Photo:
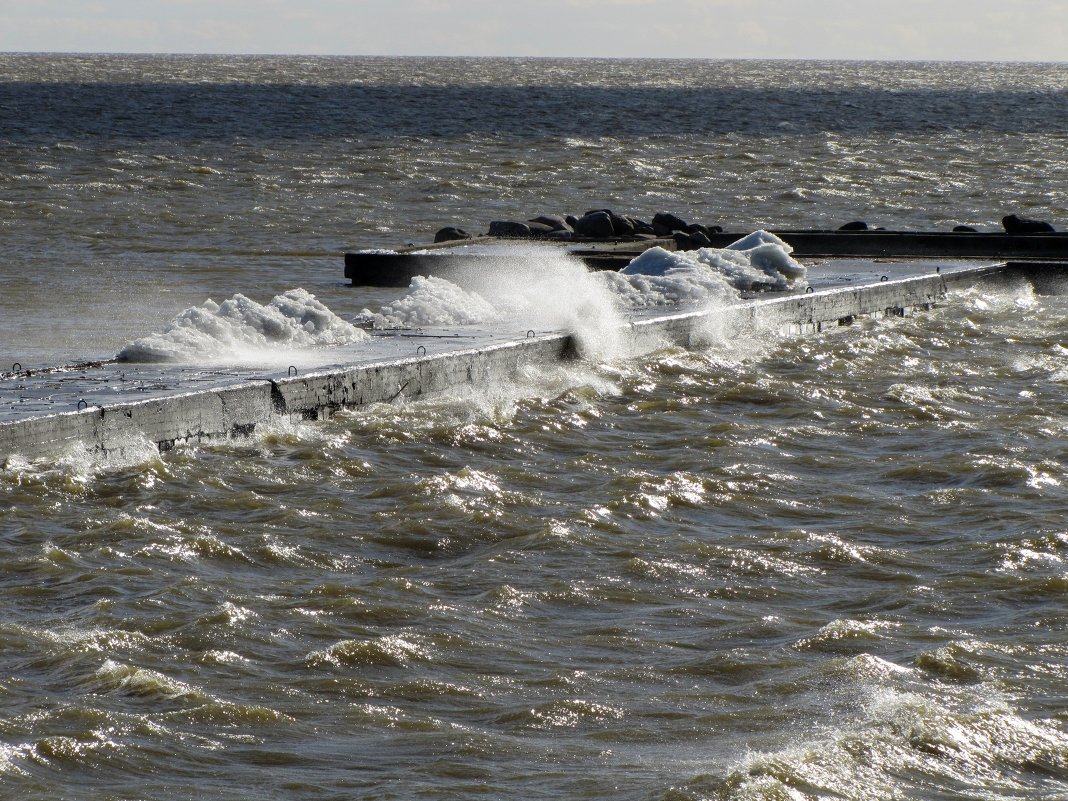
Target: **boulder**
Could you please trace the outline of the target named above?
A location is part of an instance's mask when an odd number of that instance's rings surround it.
[[[572,231],[572,227],[563,216],[555,215],[542,215],[528,220],[528,223],[537,223],[548,226],[553,230],[561,230]]]
[[[867,223],[863,221],[851,221],[839,227],[837,230],[842,231],[865,231],[870,229]]]
[[[707,236],[700,232],[691,234],[684,231],[676,231],[671,235],[675,242],[677,250],[695,250],[701,248],[710,246],[711,242]]]
[[[690,234],[699,233],[706,237],[709,235],[709,229],[704,225],[697,223],[692,223],[685,228],[685,231]]]
[[[614,234],[617,236],[630,236],[634,234],[634,227],[628,218],[618,215],[613,212],[609,212],[613,227]]]
[[[700,247],[709,247],[712,245],[712,241],[705,231],[697,230],[689,233],[690,239]]]
[[[435,234],[434,243],[463,240],[472,238],[472,235],[460,228],[449,226],[441,229]]]
[[[547,224],[544,224],[539,222],[529,221],[526,224],[530,231],[530,235],[537,237],[543,237],[558,230]]]
[[[570,229],[560,229],[551,231],[544,235],[544,239],[555,240],[568,240],[573,238],[574,234]]]
[[[667,213],[657,213],[653,218],[651,223],[655,233],[660,236],[669,236],[676,231],[683,231],[687,228],[687,223],[677,216]]]
[[[633,227],[635,235],[655,235],[655,231],[653,227],[650,223],[640,219],[628,216],[626,218]]]
[[[956,225],[952,230],[953,232],[962,233],[978,233],[977,229],[973,227],[965,225]]]
[[[576,221],[574,228],[575,235],[593,238],[607,238],[616,235],[611,215],[606,211],[596,211],[588,213]]]
[[[489,235],[496,237],[529,237],[531,234],[531,230],[526,224],[513,221],[492,221],[489,227]]]
[[[579,218],[573,215],[565,215],[564,220],[573,230]]]
[[[1006,232],[1010,234],[1042,233],[1053,232],[1055,231],[1054,227],[1048,222],[1019,217],[1014,214],[1003,217],[1002,223]]]

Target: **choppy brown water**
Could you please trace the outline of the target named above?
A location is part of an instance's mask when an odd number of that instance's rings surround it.
[[[815,340],[761,339],[532,374],[524,384],[466,397],[371,410],[227,445],[181,450],[130,466],[67,464],[1,471],[0,795],[36,799],[741,798],[1056,798],[1068,792],[1065,481],[1068,361],[1065,296],[1036,296],[1024,285],[1006,291],[978,287],[917,318],[861,324]],[[703,217],[807,225],[871,214],[900,227],[956,220],[993,225],[1007,203],[1055,218],[1064,211],[1063,187],[1048,178],[1061,165],[1060,67],[805,66],[808,83],[783,65],[558,63],[461,62],[4,58],[3,197],[3,352],[45,359],[106,353],[192,302],[237,291],[258,295],[301,284],[344,313],[385,297],[341,287],[338,248],[399,242],[415,228],[451,219],[600,204],[701,211]],[[522,87],[579,83],[661,89],[670,67],[754,96],[827,84],[830,94],[955,92],[963,109],[932,113],[934,121],[873,123],[864,112],[825,121],[818,102],[787,116],[798,132],[758,130],[755,110],[734,130],[698,129],[705,103],[682,104],[674,131],[662,112],[620,129],[524,133],[507,113],[482,106],[477,129],[420,137],[402,112],[426,105],[392,85]],[[227,98],[257,96],[264,85],[319,86],[324,114],[340,85],[408,96],[394,131],[315,129],[314,116],[261,124]],[[174,87],[207,86],[221,98],[153,125],[124,119],[112,104],[142,70]],[[31,99],[109,104],[108,131],[88,110],[63,121],[8,113]],[[827,189],[814,203],[773,193],[801,176]],[[927,160],[930,177],[890,179],[903,151]],[[1051,105],[1048,116],[1007,122],[1036,97]],[[639,154],[665,166],[663,173],[625,172]],[[129,95],[144,100],[171,96],[151,81]],[[436,178],[464,173],[462,185],[434,189]],[[705,160],[716,145],[728,154],[716,171]],[[579,128],[561,112],[540,125]]]

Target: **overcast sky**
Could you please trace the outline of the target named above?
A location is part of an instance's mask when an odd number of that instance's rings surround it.
[[[492,55],[725,58],[912,59],[1068,61],[1068,0],[0,0],[0,51],[331,54],[346,55]]]

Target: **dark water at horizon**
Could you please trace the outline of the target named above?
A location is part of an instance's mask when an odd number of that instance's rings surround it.
[[[928,315],[860,324],[808,341],[761,332],[631,358],[621,352],[476,394],[342,414],[327,423],[282,427],[258,438],[107,465],[81,459],[0,469],[0,698],[0,797],[35,799],[639,799],[1052,799],[1068,797],[1067,626],[1068,295],[1037,296],[1026,285],[961,291]],[[647,216],[661,209],[730,227],[830,227],[856,217],[893,228],[942,228],[964,222],[993,230],[1008,210],[1065,223],[1066,65],[1036,65],[0,55],[0,360],[36,364],[108,356],[188,306],[242,292],[260,300],[301,285],[344,316],[398,296],[342,286],[342,250],[399,245],[452,221],[476,230],[493,219],[607,206]]]

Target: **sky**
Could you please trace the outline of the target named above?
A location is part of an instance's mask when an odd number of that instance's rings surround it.
[[[681,58],[784,58],[1033,61],[1068,61],[1068,0],[0,0],[0,52],[256,53],[269,54],[624,57]]]

